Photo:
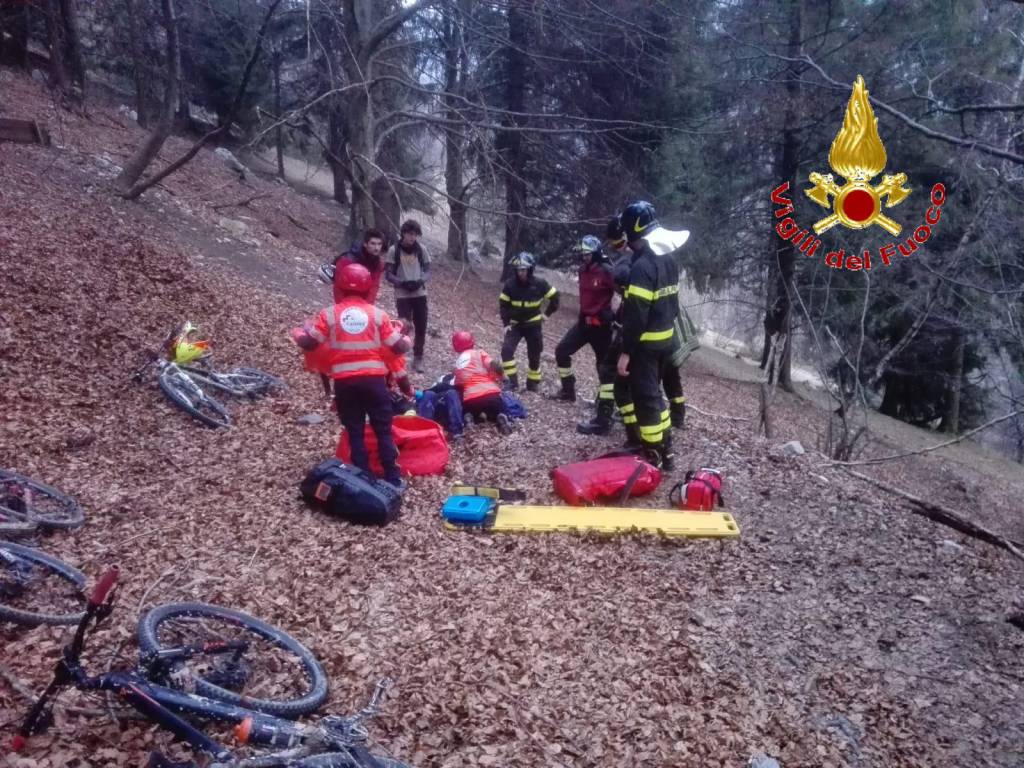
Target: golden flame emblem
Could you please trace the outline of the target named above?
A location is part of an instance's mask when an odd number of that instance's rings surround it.
[[[900,234],[901,226],[881,212],[881,200],[885,197],[885,207],[890,208],[900,203],[910,194],[911,190],[903,186],[907,180],[906,174],[885,175],[880,185],[872,186],[870,181],[884,169],[887,159],[886,152],[878,132],[877,121],[871,106],[863,77],[858,74],[846,111],[842,127],[833,141],[829,154],[829,163],[834,172],[847,180],[843,186],[836,185],[832,174],[822,175],[813,171],[808,178],[816,186],[804,192],[809,198],[823,207],[833,209],[833,213],[812,225],[817,235],[838,224],[854,229],[863,229],[876,223],[894,236]]]

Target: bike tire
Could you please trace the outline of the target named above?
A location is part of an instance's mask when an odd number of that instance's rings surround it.
[[[81,602],[82,610],[71,612],[57,612],[27,610],[0,602],[0,619],[29,627],[41,625],[73,625],[80,622],[85,613],[84,608],[86,600],[85,588],[86,580],[84,575],[75,568],[57,559],[38,550],[9,542],[0,541],[0,549],[6,550],[18,558],[54,575],[65,581],[72,587],[76,602]],[[5,561],[0,560],[0,573],[8,567]],[[0,596],[0,600],[7,599]]]
[[[13,482],[29,488],[36,497],[43,496],[48,502],[44,508],[34,505],[26,512],[17,511],[3,504],[0,496],[0,522],[5,517],[15,521],[23,521],[50,530],[61,529],[68,530],[80,527],[84,524],[85,518],[83,510],[76,500],[55,488],[12,471],[0,469],[0,483]]]
[[[249,368],[235,368],[227,372],[214,372],[187,366],[183,366],[184,370],[195,380],[219,390],[240,397],[257,397],[286,389],[283,381],[271,375],[257,369]]]
[[[176,603],[159,606],[146,613],[140,621],[138,631],[139,653],[143,656],[163,648],[160,638],[161,625],[178,618],[211,619],[245,630],[265,640],[291,656],[291,661],[297,663],[305,679],[306,689],[301,695],[283,700],[253,697],[221,687],[199,676],[194,676],[195,692],[200,695],[284,718],[294,719],[317,710],[327,697],[328,681],[322,666],[312,653],[295,639],[280,629],[239,611],[202,603]]]
[[[231,420],[229,415],[222,405],[212,398],[207,397],[199,404],[205,407],[209,407],[209,411],[203,410],[194,403],[187,392],[181,387],[176,379],[177,376],[187,376],[182,372],[174,372],[169,369],[164,369],[158,378],[158,384],[161,390],[172,403],[205,425],[214,428],[222,428],[231,426]]]
[[[18,520],[4,520],[1,512],[0,514],[0,539],[21,538],[30,536],[39,531],[39,526],[33,522]]]

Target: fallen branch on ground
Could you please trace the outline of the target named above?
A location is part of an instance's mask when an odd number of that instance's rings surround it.
[[[875,478],[850,469],[844,468],[847,473],[888,492],[910,501],[918,509],[911,509],[912,512],[952,528],[973,538],[981,540],[1006,550],[1019,559],[1024,562],[1024,545],[993,532],[971,521],[959,513],[936,503],[927,501]]]
[[[308,232],[310,230],[299,221],[294,218],[291,214],[285,212],[285,215],[289,220],[292,224],[301,229]]]
[[[229,207],[247,207],[252,202],[259,199],[269,197],[269,193],[260,193],[244,199],[240,201],[220,204],[211,206],[213,210],[217,210]]]
[[[1018,410],[992,420],[963,434],[958,437],[939,444],[915,451],[853,462],[833,461],[817,466],[823,468],[837,466],[845,467],[854,466],[865,466],[913,456],[925,454],[959,442],[983,430],[1016,416],[1024,415],[1024,410]]]

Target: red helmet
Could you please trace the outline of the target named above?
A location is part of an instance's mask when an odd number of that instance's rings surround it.
[[[453,349],[460,354],[475,347],[475,340],[472,334],[467,331],[458,331],[453,334],[451,342]]]
[[[371,274],[367,268],[360,264],[352,263],[344,266],[341,270],[338,279],[338,288],[344,294],[350,294],[364,296],[370,292],[372,285],[372,279]]]

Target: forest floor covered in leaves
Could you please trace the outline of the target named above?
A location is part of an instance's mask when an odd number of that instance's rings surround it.
[[[913,515],[905,503],[824,464],[812,449],[798,458],[781,455],[779,444],[794,438],[813,448],[826,414],[798,396],[779,393],[774,408],[778,434],[770,441],[756,437],[757,385],[724,377],[729,365],[702,350],[683,370],[687,396],[696,407],[676,441],[679,467],[721,467],[729,506],[743,529],[739,541],[666,541],[653,536],[477,535],[446,532],[438,508],[454,479],[525,488],[534,502],[552,503],[549,468],[616,447],[623,435],[586,439],[573,431],[587,410],[524,394],[531,416],[506,440],[479,426],[455,447],[445,476],[412,479],[399,522],[384,529],[357,529],[306,509],[296,487],[310,466],[333,453],[338,431],[316,380],[304,373],[287,331],[329,299],[312,272],[338,245],[343,208],[258,177],[243,184],[208,151],[136,203],[116,199],[106,184],[143,135],[112,108],[94,107],[88,118],[56,113],[36,83],[0,69],[8,115],[50,123],[55,147],[0,144],[0,463],[75,494],[87,512],[85,528],[44,538],[39,544],[94,577],[105,563],[119,562],[124,578],[115,614],[89,641],[98,668],[122,645],[121,664],[131,663],[138,612],[147,605],[199,599],[245,610],[293,633],[322,659],[333,686],[326,711],[353,711],[386,673],[397,686],[371,732],[378,749],[423,768],[469,766],[741,766],[755,750],[774,754],[785,768],[831,766],[1020,766],[1024,761],[1024,632],[1006,620],[1023,609],[1024,565],[999,550]],[[172,325],[188,317],[209,333],[219,365],[252,364],[285,378],[289,392],[257,403],[231,402],[234,428],[208,431],[170,407],[153,384],[135,385],[129,376]],[[944,452],[861,469],[913,493],[941,502],[1020,540],[1024,477],[1009,463],[973,467],[969,453]],[[70,711],[23,756],[3,755],[0,764],[25,768],[142,765],[149,750],[170,744],[166,734],[138,722],[123,724]],[[499,346],[496,287],[451,264],[440,264],[432,281],[426,383],[452,365],[447,340],[454,327],[469,327],[492,352]],[[5,744],[26,703],[18,687],[41,690],[67,636],[64,630],[0,628],[0,738]],[[559,312],[545,329],[549,353],[572,318]],[[592,360],[586,351],[576,363],[585,396],[593,394]],[[638,505],[665,507],[674,476]],[[161,155],[173,160],[188,142],[172,138]],[[296,417],[315,412],[328,417],[320,425],[297,424]],[[878,441],[869,450],[878,455],[899,452],[901,446]],[[554,390],[554,363],[547,354],[544,386]]]

